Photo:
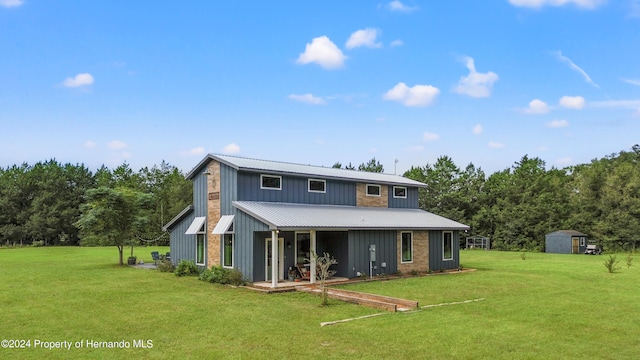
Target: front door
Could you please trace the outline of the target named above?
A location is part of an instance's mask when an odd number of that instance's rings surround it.
[[[579,238],[577,237],[572,237],[572,253],[575,254],[579,253]]]
[[[266,281],[272,281],[272,267],[274,264],[272,253],[272,239],[268,237],[265,241],[266,246],[265,249],[265,265],[265,277]],[[284,280],[284,266],[283,257],[284,249],[283,244],[284,242],[284,238],[278,238],[278,261],[276,266],[278,266],[278,280]]]

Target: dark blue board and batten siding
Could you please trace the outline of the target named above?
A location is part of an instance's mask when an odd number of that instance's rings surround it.
[[[397,232],[394,230],[353,230],[348,232],[348,277],[352,278],[357,276],[357,272],[363,273],[369,276],[370,268],[370,254],[369,249],[370,245],[376,245],[376,261],[375,266],[378,267],[372,271],[374,275],[383,273],[390,274],[397,272],[397,251],[396,247],[397,241]],[[385,263],[386,267],[382,268],[382,263]]]
[[[459,256],[459,246],[460,231],[452,231],[453,235],[453,247],[452,251],[453,255],[453,260],[443,260],[443,230],[429,230],[429,269],[432,271],[458,269],[460,263]]]
[[[407,188],[407,198],[394,198],[394,186],[388,186],[388,208],[419,208],[418,199],[418,188],[414,188],[410,187]]]
[[[340,205],[355,206],[356,202],[356,187],[354,183],[344,181],[326,180],[326,193],[308,192],[308,179],[311,177],[282,176],[281,190],[261,189],[260,173],[241,172],[237,173],[238,193],[238,200],[245,201],[277,202],[315,204],[320,205]]]
[[[194,261],[196,254],[196,235],[185,235],[185,233],[195,217],[194,211],[187,215],[179,222],[175,226],[170,229],[170,243],[171,259],[174,264],[178,264],[181,260]]]

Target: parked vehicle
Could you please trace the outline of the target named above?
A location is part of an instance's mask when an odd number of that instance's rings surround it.
[[[596,245],[594,244],[592,245],[587,245],[585,252],[585,254],[597,255],[601,255],[602,253],[602,249]]]

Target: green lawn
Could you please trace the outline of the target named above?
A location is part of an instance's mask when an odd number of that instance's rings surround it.
[[[614,359],[637,358],[640,350],[640,259],[628,270],[623,255],[619,255],[622,267],[620,273],[608,274],[603,264],[606,256],[531,254],[523,261],[518,253],[473,251],[461,253],[463,266],[479,269],[469,273],[420,277],[351,285],[347,288],[418,300],[421,305],[485,298],[479,302],[426,309],[414,312],[391,314],[320,328],[321,322],[372,314],[377,310],[334,301],[328,307],[319,307],[319,297],[302,293],[264,294],[245,289],[209,284],[193,278],[178,278],[171,274],[114,265],[117,260],[116,248],[57,248],[0,249],[0,339],[31,340],[31,349],[0,349],[0,358],[116,358],[131,357],[154,358],[434,358],[490,359],[607,358]],[[89,349],[86,340],[116,342],[124,340],[132,349]],[[71,350],[34,348],[34,340],[74,342]],[[151,250],[166,252],[167,248],[137,248],[135,253],[149,263]],[[134,340],[151,340],[153,348],[134,348]],[[84,347],[76,349],[74,344],[80,340]]]

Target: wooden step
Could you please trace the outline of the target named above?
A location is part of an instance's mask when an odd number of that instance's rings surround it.
[[[361,305],[383,310],[395,312],[398,311],[404,311],[418,308],[418,302],[410,300],[402,299],[386,296],[333,288],[327,288],[327,296],[336,299],[347,302],[356,303]],[[316,293],[320,293],[320,288],[316,286],[299,286],[295,290]]]

